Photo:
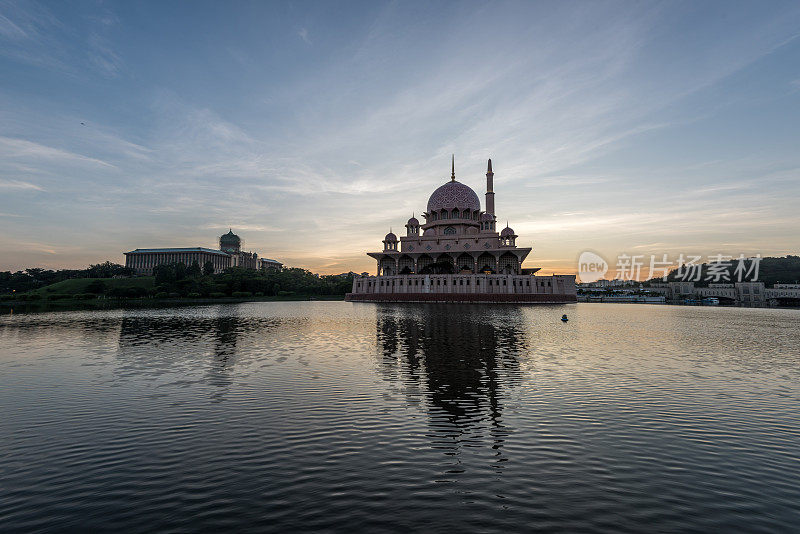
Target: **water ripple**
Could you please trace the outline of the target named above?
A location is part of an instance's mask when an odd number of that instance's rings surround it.
[[[595,304],[548,307],[445,305],[383,305],[319,302],[243,304],[174,309],[20,314],[0,317],[0,527],[1,531],[67,530],[186,531],[228,529],[261,531],[579,531],[584,532],[697,531],[793,531],[800,525],[800,336],[798,311]],[[566,311],[572,320],[564,325],[558,319]]]

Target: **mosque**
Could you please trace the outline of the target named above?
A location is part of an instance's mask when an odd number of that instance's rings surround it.
[[[356,276],[346,299],[351,301],[420,302],[428,301],[501,302],[530,302],[551,303],[576,302],[575,275],[535,276],[539,268],[523,268],[522,264],[531,251],[531,247],[517,247],[517,234],[507,225],[498,234],[491,158],[486,173],[485,209],[481,210],[480,199],[472,188],[456,180],[453,157],[450,180],[436,189],[429,198],[426,211],[422,212],[423,224],[413,215],[405,225],[406,235],[399,238],[391,231],[383,238],[383,251],[366,253],[376,261],[377,276]]]
[[[213,266],[216,274],[230,267],[239,267],[264,270],[269,269],[281,270],[282,264],[275,260],[259,257],[257,253],[242,251],[242,239],[229,228],[229,232],[219,237],[219,249],[212,249],[201,247],[179,248],[155,248],[137,249],[124,253],[126,260],[126,267],[130,268],[138,275],[152,275],[154,267],[161,264],[182,263],[189,266],[196,262],[202,268],[209,261]]]

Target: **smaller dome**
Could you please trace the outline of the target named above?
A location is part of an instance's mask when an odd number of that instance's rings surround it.
[[[493,221],[494,219],[492,215],[488,213],[483,213],[481,216],[481,220],[484,221]]]
[[[392,242],[396,242],[397,241],[397,237],[394,233],[390,232],[385,237],[384,241]]]
[[[500,234],[503,237],[512,237],[515,235],[514,230],[507,226],[507,227],[502,230]]]
[[[413,217],[409,219],[407,223],[407,226],[419,226],[419,220],[414,217]]]

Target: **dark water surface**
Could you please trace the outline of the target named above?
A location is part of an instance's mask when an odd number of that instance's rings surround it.
[[[536,307],[465,305],[381,305],[335,302],[241,304],[157,310],[70,312],[0,316],[0,530],[151,531],[223,530],[433,531],[798,531],[800,517],[800,311],[600,304]]]

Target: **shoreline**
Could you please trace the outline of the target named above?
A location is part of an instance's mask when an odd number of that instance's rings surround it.
[[[300,296],[240,297],[208,298],[167,298],[163,299],[147,298],[111,298],[86,300],[82,299],[64,299],[52,301],[41,300],[37,301],[9,300],[0,302],[0,312],[5,313],[9,310],[13,312],[26,312],[73,311],[123,309],[152,309],[187,306],[219,304],[234,304],[254,302],[332,301],[344,301],[344,295]]]
[[[369,304],[393,303],[400,304],[425,303],[432,304],[527,304],[522,302],[508,303],[486,302],[461,302],[449,301],[427,302],[347,301],[344,295],[328,295],[324,296],[295,296],[204,298],[192,299],[188,298],[156,299],[152,298],[132,299],[99,299],[91,300],[69,299],[53,301],[0,301],[0,315],[18,313],[38,313],[60,311],[85,311],[127,309],[154,309],[222,304],[234,304],[264,302],[311,302],[315,301],[364,303]],[[681,307],[730,308],[754,308],[754,307],[730,305],[706,306],[671,303],[623,302],[600,302],[572,301],[570,302],[535,303],[533,304],[616,304],[633,305],[637,304],[649,306],[655,305]],[[762,307],[759,309],[800,309],[800,307]]]

